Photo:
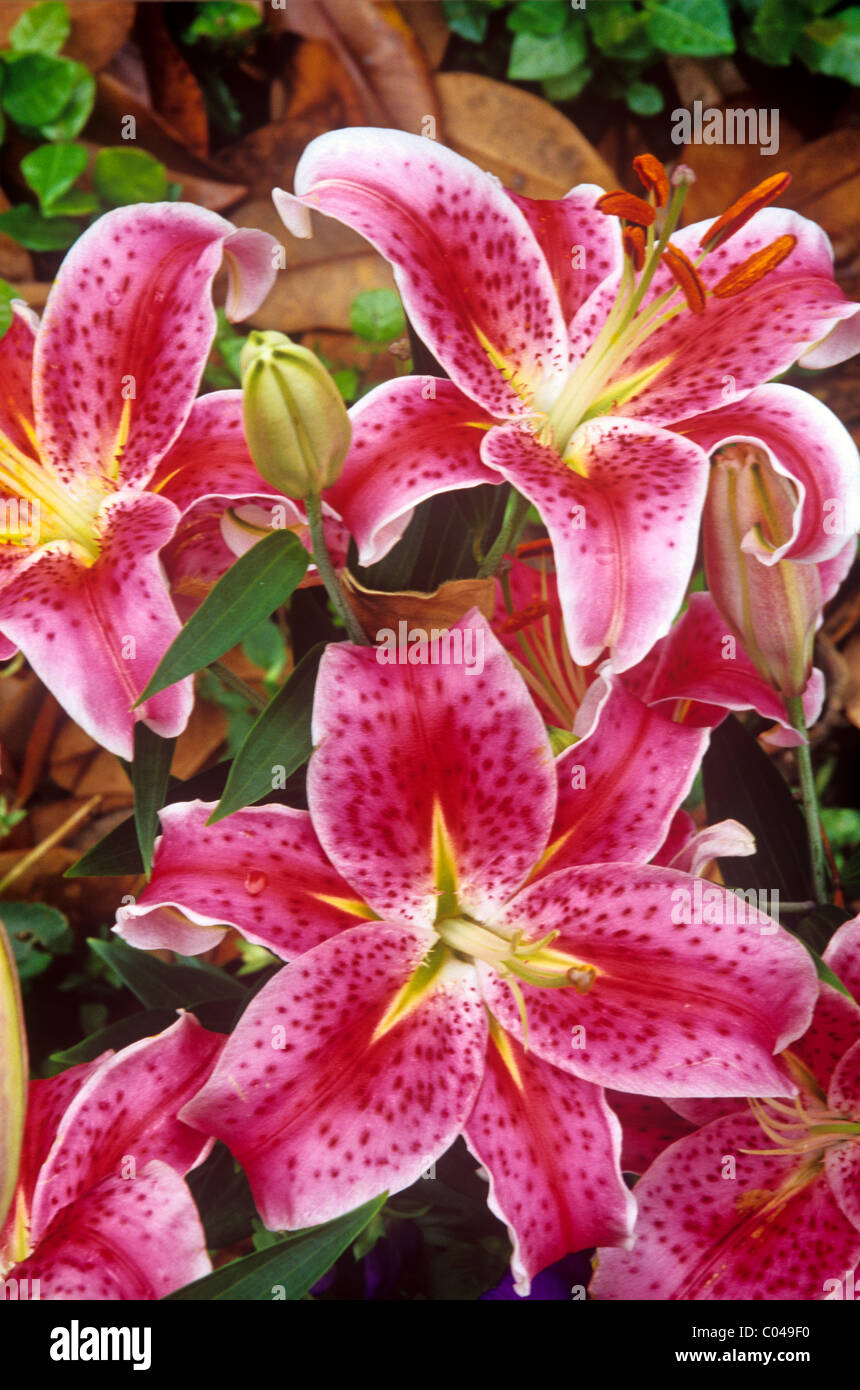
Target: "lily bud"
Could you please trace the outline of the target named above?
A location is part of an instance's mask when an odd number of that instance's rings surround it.
[[[313,352],[299,345],[280,332],[252,332],[240,355],[243,395],[243,416],[248,449],[261,476],[289,497],[302,498],[330,487],[338,479],[350,444],[351,428],[346,408],[333,379]]]
[[[783,559],[768,565],[767,556],[790,539],[797,494],[790,480],[776,473],[763,451],[757,446],[740,442],[720,449],[713,460],[703,522],[705,566],[708,588],[724,619],[740,641],[762,676],[786,697],[801,696],[811,673],[813,640],[822,609],[822,590],[817,564]]]

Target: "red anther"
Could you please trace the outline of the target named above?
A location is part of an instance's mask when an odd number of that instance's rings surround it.
[[[644,200],[623,190],[615,190],[604,194],[597,200],[596,209],[607,215],[616,216],[641,226],[650,226],[654,223],[656,215],[655,208]]]
[[[704,313],[706,305],[706,288],[695,266],[682,250],[670,243],[664,250],[663,260],[685,297],[689,308],[696,314]]]
[[[670,186],[667,172],[662,162],[652,155],[646,153],[633,159],[633,167],[644,187],[654,193],[657,207],[662,208],[668,200]]]
[[[623,245],[624,251],[632,263],[637,272],[642,270],[645,259],[645,234],[642,228],[638,226],[629,226],[624,229],[623,236]]]
[[[712,225],[707,231],[700,242],[700,247],[710,251],[722,244],[743,226],[755,213],[768,205],[785,191],[791,182],[791,176],[788,172],[782,171],[769,177],[744,194],[729,207]]]
[[[778,266],[793,250],[797,243],[797,238],[789,233],[776,238],[773,242],[757,251],[729,272],[713,287],[712,292],[717,298],[727,298],[739,294],[752,286]]]

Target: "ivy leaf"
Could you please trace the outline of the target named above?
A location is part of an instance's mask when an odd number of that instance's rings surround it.
[[[74,70],[74,82],[71,93],[57,118],[40,124],[39,130],[43,138],[53,141],[57,140],[68,141],[73,140],[81,131],[89,118],[95,101],[96,85],[94,75],[81,63],[73,62],[71,65]]]
[[[630,84],[625,93],[627,104],[630,110],[639,115],[650,116],[657,114],[663,107],[663,97],[659,87],[655,83],[641,81],[637,81]]]
[[[697,0],[693,6],[689,0],[645,0],[648,17],[648,34],[655,45],[669,53],[690,56],[709,56],[731,53],[736,49],[728,6],[725,0]]]
[[[365,341],[376,343],[388,343],[406,334],[406,319],[399,296],[395,290],[383,288],[359,292],[350,306],[350,325],[353,332]]]
[[[283,768],[285,779],[307,760],[311,752],[311,713],[316,676],[325,645],[321,643],[306,653],[279,692],[257,719],[247,736],[231,768],[222,799],[208,822],[213,825],[233,812],[257,801],[272,788],[273,763]]]
[[[568,4],[563,0],[520,0],[508,14],[506,22],[508,29],[518,33],[523,32],[538,35],[558,35],[566,26],[572,13]]]
[[[4,111],[19,125],[39,128],[45,123],[58,118],[72,95],[76,82],[78,65],[67,59],[40,53],[26,53],[7,56],[5,79],[0,97]]]
[[[80,235],[82,227],[69,217],[46,217],[28,204],[21,204],[0,213],[0,230],[27,249],[38,251],[62,250],[68,248]]]
[[[593,70],[589,63],[585,63],[560,77],[548,79],[542,83],[543,94],[549,100],[557,102],[571,100],[577,97],[585,88],[593,75]]]
[[[387,1194],[383,1193],[358,1209],[324,1225],[283,1237],[264,1249],[224,1266],[213,1273],[168,1295],[166,1301],[272,1301],[294,1301],[302,1299],[358,1237],[385,1204]]]
[[[163,657],[145,690],[136,703],[140,704],[169,686],[208,665],[242,640],[291,595],[305,574],[309,557],[303,545],[290,531],[275,531],[258,542],[224,574],[188,621]]]
[[[569,28],[556,36],[521,33],[517,34],[511,47],[507,75],[510,80],[543,80],[560,77],[583,65],[587,55],[587,40],[584,26],[578,25]]]
[[[2,915],[12,948],[20,980],[34,978],[48,968],[54,955],[68,955],[74,946],[74,937],[66,917],[58,909],[42,903],[20,902],[7,902],[2,905]]]
[[[22,158],[20,166],[27,184],[37,194],[42,212],[49,212],[58,199],[67,191],[87,166],[88,158],[86,149],[79,144],[61,142],[44,144],[31,151]]]
[[[0,340],[11,326],[14,315],[12,304],[12,300],[20,295],[18,289],[0,278]]]
[[[139,202],[154,202],[167,200],[167,182],[165,166],[144,151],[130,148],[110,147],[99,151],[94,162],[93,173],[94,186],[102,198],[112,206],[117,207]]]
[[[772,65],[786,65],[790,63],[793,52],[802,32],[803,18],[794,4],[787,4],[785,0],[762,0],[754,19],[746,44],[747,50],[762,62]]]
[[[9,40],[13,51],[24,53],[32,52],[53,55],[59,53],[69,36],[70,22],[67,6],[59,0],[46,0],[26,10],[13,26],[9,34]]]
[[[815,20],[807,26],[798,48],[799,55],[812,70],[831,77],[840,78],[854,85],[860,85],[860,7],[851,7],[832,16]]]

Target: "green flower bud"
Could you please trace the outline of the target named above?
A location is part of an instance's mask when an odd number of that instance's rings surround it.
[[[302,498],[330,487],[338,479],[350,444],[351,428],[345,404],[333,380],[316,355],[283,334],[271,331],[252,331],[240,355],[243,395],[244,427],[249,450],[260,475],[290,498]]]

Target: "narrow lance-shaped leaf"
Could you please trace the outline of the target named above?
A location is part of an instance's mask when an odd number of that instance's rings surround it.
[[[387,1194],[382,1194],[359,1208],[327,1224],[290,1236],[266,1249],[233,1262],[212,1274],[168,1295],[168,1301],[266,1301],[277,1300],[294,1301],[302,1299],[353,1242],[384,1204]]]
[[[247,735],[232,766],[222,798],[209,823],[215,823],[235,811],[255,802],[272,789],[273,766],[282,769],[284,780],[309,757],[311,750],[311,713],[316,675],[325,644],[321,643],[307,652],[282,688],[258,718]]]
[[[134,817],[137,839],[146,874],[151,870],[154,841],[158,831],[158,814],[167,800],[170,768],[176,740],[161,738],[140,721],[134,728],[134,756],[131,770],[134,795]]]
[[[139,705],[164,689],[210,664],[238,643],[292,594],[307,570],[308,553],[297,538],[289,531],[276,531],[256,544],[223,575],[168,649],[146,688],[137,701]]]
[[[98,957],[109,965],[146,1008],[187,1008],[200,1002],[226,998],[242,1000],[247,992],[244,986],[225,972],[202,962],[185,961],[181,963],[169,964],[146,952],[138,950],[117,939],[107,942],[91,937],[88,944]]]
[[[27,1088],[27,1063],[26,1040],[20,994],[11,948],[2,923],[0,923],[0,1229],[4,1222],[15,1191],[25,1119]]]

